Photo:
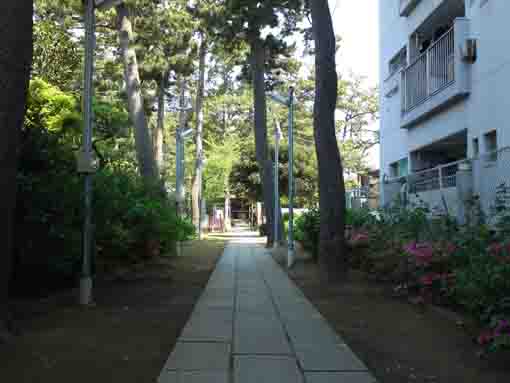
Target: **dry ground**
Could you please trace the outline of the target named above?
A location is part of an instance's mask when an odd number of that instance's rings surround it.
[[[95,293],[97,306],[85,309],[76,306],[74,296],[68,292],[41,301],[15,302],[14,309],[18,324],[22,330],[22,334],[13,345],[0,346],[0,383],[34,383],[38,382],[59,383],[110,383],[114,382],[131,383],[155,382],[180,333],[220,256],[226,241],[218,239],[201,242],[194,242],[186,246],[183,257],[177,258],[161,258],[148,264],[117,273],[116,277],[99,283]]]

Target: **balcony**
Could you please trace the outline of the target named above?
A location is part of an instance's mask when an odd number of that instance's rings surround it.
[[[432,44],[421,54],[417,57],[402,71],[401,84],[401,103],[402,109],[401,128],[408,128],[469,94],[470,90],[469,69],[469,64],[463,60],[461,48],[469,33],[469,21],[464,18],[456,18],[452,27]]]
[[[403,78],[405,93],[403,99],[403,112],[407,113],[433,95],[455,82],[454,54],[454,28],[452,28],[447,32],[403,71]]]
[[[400,16],[405,17],[409,16],[421,0],[400,0]]]

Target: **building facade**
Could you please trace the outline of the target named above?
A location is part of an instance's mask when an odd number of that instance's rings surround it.
[[[510,14],[510,0],[380,0],[380,11],[381,145],[381,202],[386,205],[398,194],[406,193],[411,199],[416,198],[441,208],[456,210],[458,168],[471,171],[473,195],[479,195],[485,207],[489,208],[499,185],[510,182],[510,148],[510,130],[508,118],[510,107],[509,85],[510,80],[510,34],[505,32]]]

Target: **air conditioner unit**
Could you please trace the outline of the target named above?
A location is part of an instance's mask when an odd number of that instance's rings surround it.
[[[469,38],[464,41],[464,43],[462,49],[462,56],[463,60],[470,63],[474,63],[476,61],[477,57],[477,40],[473,38]]]

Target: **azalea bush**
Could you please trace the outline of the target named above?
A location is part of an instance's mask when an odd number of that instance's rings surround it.
[[[362,269],[379,280],[388,281],[394,284],[396,292],[411,297],[415,303],[446,305],[464,310],[478,320],[482,331],[478,340],[487,350],[494,351],[510,348],[510,327],[507,323],[510,319],[510,215],[507,208],[508,190],[502,188],[495,204],[495,213],[491,220],[496,224],[491,226],[479,217],[469,225],[461,227],[450,217],[432,218],[429,209],[423,204],[409,208],[397,205],[377,213],[377,219],[351,220],[357,223],[347,234],[351,250],[351,266]],[[366,216],[365,212],[357,216]]]
[[[510,329],[505,324],[510,318],[510,243],[491,243],[482,253],[467,252],[465,265],[455,269],[456,281],[453,291],[456,301],[468,310],[474,317],[478,319],[484,330],[478,339],[480,344],[487,346],[489,350],[510,349]]]
[[[407,286],[410,290],[415,292],[423,303],[447,303],[450,296],[450,289],[455,280],[455,275],[452,271],[451,266],[451,256],[456,250],[455,244],[448,242],[423,242],[421,243],[411,242],[404,246],[404,253],[408,258],[408,262],[411,266],[410,268],[408,284]]]

